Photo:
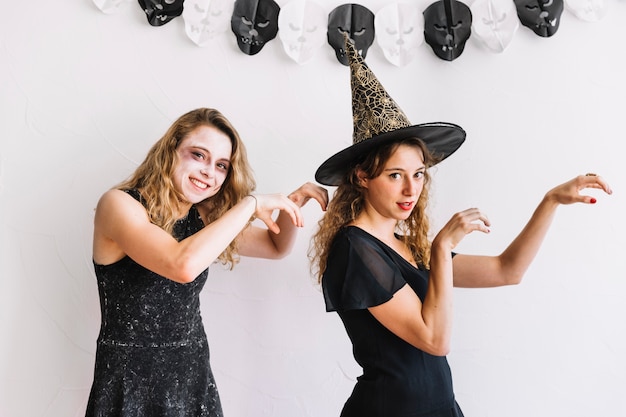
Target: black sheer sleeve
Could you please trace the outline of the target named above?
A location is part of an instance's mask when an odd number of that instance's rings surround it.
[[[385,303],[391,299],[394,293],[406,284],[399,268],[386,251],[383,245],[373,237],[365,232],[355,227],[351,227],[340,230],[335,239],[328,260],[326,270],[323,275],[322,282],[326,306],[326,311],[342,311],[364,309]]]

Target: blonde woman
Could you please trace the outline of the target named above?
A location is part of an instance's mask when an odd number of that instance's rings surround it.
[[[199,294],[207,279],[209,265],[218,261],[233,267],[241,255],[277,259],[287,254],[292,246],[297,227],[303,225],[300,207],[313,197],[325,210],[327,195],[323,188],[307,183],[289,195],[252,195],[255,185],[244,146],[236,130],[220,112],[214,109],[200,108],[182,115],[152,148],[143,162],[129,179],[105,193],[98,202],[94,221],[93,259],[99,291],[102,321],[97,344],[94,378],[85,416],[188,416],[222,416],[221,404],[209,362],[209,349],[200,314]],[[253,216],[267,224],[267,229],[249,225]],[[271,215],[277,210],[281,212],[275,220]]]

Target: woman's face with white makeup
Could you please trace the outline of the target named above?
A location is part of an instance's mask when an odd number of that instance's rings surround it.
[[[226,179],[230,169],[230,160],[232,152],[232,146],[230,138],[218,129],[212,126],[203,125],[195,129],[181,141],[176,150],[178,159],[173,174],[173,181],[176,188],[184,197],[187,202],[194,204],[213,196],[218,192]]]

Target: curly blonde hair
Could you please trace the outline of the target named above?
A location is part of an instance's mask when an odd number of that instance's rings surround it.
[[[324,215],[318,223],[318,230],[313,236],[309,254],[313,272],[319,284],[326,269],[330,248],[338,231],[356,219],[363,210],[365,190],[360,184],[357,171],[362,170],[368,178],[375,178],[381,175],[385,165],[395,151],[402,145],[412,146],[422,151],[426,168],[433,166],[440,160],[430,152],[422,139],[411,137],[379,146],[356,161],[345,177],[343,181],[336,189]],[[429,269],[430,251],[429,231],[430,221],[426,211],[429,194],[431,179],[427,169],[424,175],[424,185],[415,207],[408,218],[402,221],[398,222],[396,231],[410,250],[417,264]]]
[[[162,138],[154,144],[143,161],[129,178],[113,188],[122,190],[131,189],[139,189],[151,222],[172,234],[179,202],[184,200],[183,195],[175,188],[172,178],[178,159],[176,150],[182,140],[200,126],[213,126],[230,138],[232,147],[229,172],[218,193],[201,203],[211,210],[205,220],[207,224],[217,219],[255,189],[256,185],[252,170],[248,161],[246,149],[237,131],[227,118],[219,110],[208,108],[199,108],[180,116],[169,128]],[[217,259],[222,263],[230,265],[231,270],[238,261],[237,248],[237,240],[233,240]]]

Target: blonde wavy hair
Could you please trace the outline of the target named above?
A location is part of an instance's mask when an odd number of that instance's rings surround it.
[[[309,251],[309,257],[314,275],[320,284],[326,267],[330,249],[337,232],[357,218],[364,208],[365,190],[360,184],[357,174],[358,169],[364,171],[368,178],[375,178],[382,174],[385,165],[395,151],[402,145],[407,145],[420,149],[424,156],[424,163],[427,169],[424,174],[424,186],[414,209],[406,220],[398,222],[396,231],[410,250],[417,264],[429,269],[430,251],[429,231],[430,221],[426,210],[429,197],[431,178],[428,172],[428,168],[436,164],[440,160],[432,155],[423,141],[419,138],[411,137],[382,145],[374,149],[355,163],[345,176],[344,180],[336,189],[324,215],[318,223],[318,228],[313,237]]]
[[[216,109],[206,108],[199,108],[180,116],[169,128],[162,138],[154,144],[143,161],[129,178],[113,188],[122,190],[139,189],[149,217],[152,222],[171,234],[176,220],[176,215],[179,202],[184,200],[183,195],[176,189],[172,180],[174,170],[178,161],[176,149],[183,139],[200,126],[213,126],[230,138],[232,147],[230,168],[225,180],[217,194],[200,203],[209,209],[205,220],[207,224],[217,219],[255,189],[256,185],[252,170],[249,164],[245,147],[237,131],[226,117]],[[232,269],[239,259],[237,252],[237,241],[236,239],[219,255],[218,260]]]

